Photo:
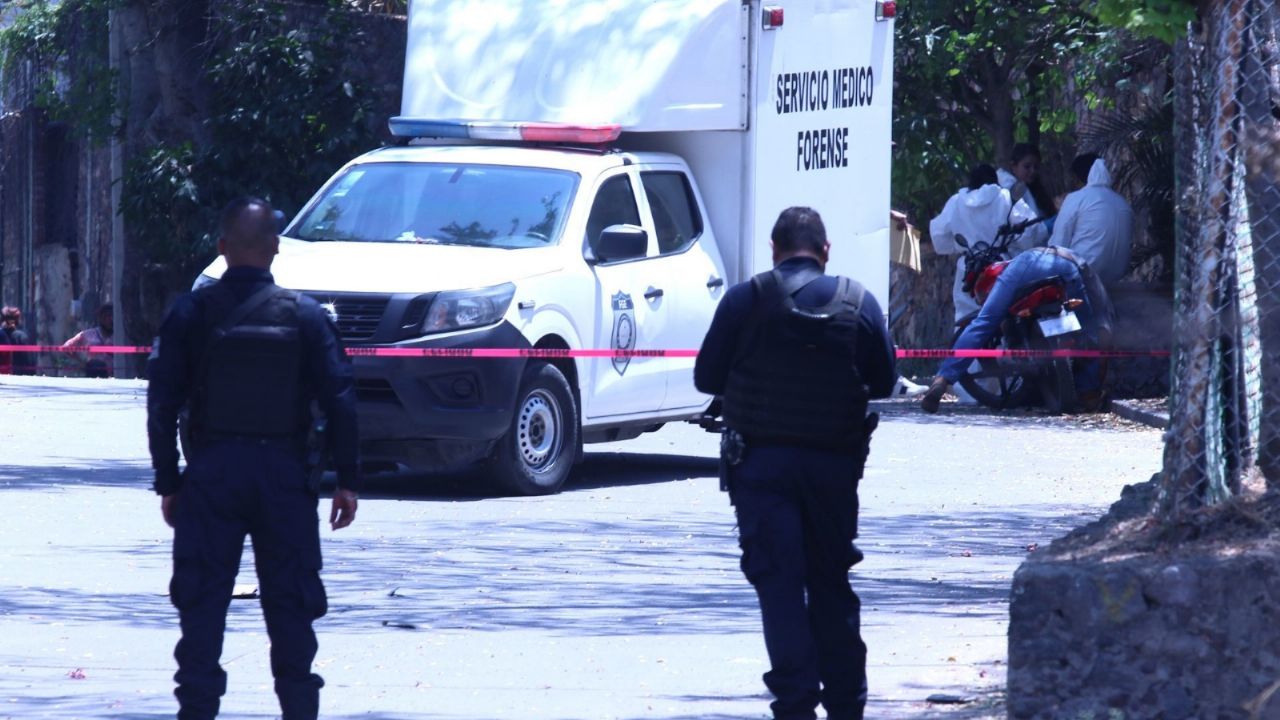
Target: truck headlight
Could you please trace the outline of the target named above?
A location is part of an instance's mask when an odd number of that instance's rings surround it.
[[[515,285],[511,283],[484,289],[440,293],[433,299],[422,326],[422,333],[427,334],[444,332],[493,324],[501,320],[509,307],[515,291]]]

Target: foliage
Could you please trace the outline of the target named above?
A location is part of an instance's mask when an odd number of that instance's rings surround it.
[[[4,4],[3,9],[11,24],[0,30],[0,78],[6,95],[47,110],[53,119],[66,122],[82,130],[93,140],[101,142],[110,136],[115,112],[115,75],[107,64],[108,40],[106,31],[108,13],[120,0],[26,0]]]
[[[191,267],[206,259],[212,250],[212,237],[201,231],[214,221],[208,208],[202,204],[197,178],[196,150],[188,143],[180,145],[158,145],[131,162],[124,175],[121,212],[150,262],[178,267]]]
[[[1063,63],[1062,58],[1079,58],[1095,52],[1103,33],[1079,1],[1054,3],[1043,0],[1000,3],[987,0],[917,0],[900,9],[895,64],[897,90],[894,98],[896,154],[893,182],[896,206],[924,212],[934,212],[957,187],[969,167],[978,162],[992,162],[1009,151],[1015,141],[1040,142],[1042,134],[1068,133],[1075,120],[1074,109],[1063,92],[1080,72],[1096,66],[1089,63]]]
[[[1114,188],[1132,201],[1134,209],[1148,211],[1152,242],[1149,248],[1135,248],[1134,265],[1141,264],[1149,255],[1163,255],[1165,271],[1172,271],[1174,247],[1175,172],[1173,135],[1174,113],[1172,96],[1168,95],[1156,101],[1148,101],[1129,111],[1116,110],[1095,116],[1081,132],[1081,145],[1108,158]]]
[[[209,189],[220,201],[246,191],[258,192],[288,214],[296,212],[315,189],[344,161],[376,144],[369,129],[370,101],[354,82],[344,77],[343,43],[359,44],[358,30],[336,13],[323,25],[309,30],[296,29],[275,4],[246,3],[230,21],[232,42],[209,62],[207,73],[212,86],[211,115],[207,123],[212,141],[206,160],[210,180],[223,186]]]
[[[1171,44],[1186,36],[1189,23],[1196,18],[1196,4],[1190,0],[1097,0],[1094,10],[1100,21],[1111,26],[1128,30],[1139,36],[1150,36]]]
[[[1173,136],[1174,117],[1172,97],[1167,96],[1159,102],[1146,103],[1134,111],[1105,113],[1093,118],[1089,126],[1081,131],[1082,144],[1109,158],[1128,158],[1128,162],[1118,163],[1112,171],[1113,187],[1133,198],[1135,206],[1149,208],[1160,206],[1172,207],[1174,199],[1173,175],[1174,171]]]
[[[377,144],[369,127],[370,103],[357,83],[344,77],[343,42],[360,42],[359,33],[337,13],[306,31],[290,20],[281,4],[242,2],[229,14],[217,19],[216,50],[203,68],[209,88],[208,144],[202,147],[191,144],[156,144],[129,166],[122,194],[123,211],[133,236],[141,243],[149,260],[169,264],[182,272],[193,272],[213,256],[218,209],[242,193],[262,196],[288,215],[293,215],[334,170],[354,155]]]
[[[355,10],[363,12],[403,15],[408,13],[409,0],[343,0],[345,5]]]
[[[1167,47],[1153,40],[1142,41],[1127,30],[1168,38],[1170,29],[1180,24],[1183,32],[1195,6],[1186,0],[1070,0],[1064,3],[1035,0],[995,3],[988,0],[916,0],[899,11],[896,58],[894,204],[921,221],[931,217],[962,182],[969,168],[979,162],[999,162],[1014,141],[1035,143],[1044,149],[1076,147],[1077,112],[1116,114],[1116,97],[1146,95],[1152,89],[1134,86],[1130,76],[1159,77],[1171,57]],[[1129,163],[1149,160],[1136,155],[1112,154],[1127,159],[1116,167],[1123,173]],[[1067,190],[1051,176],[1045,179],[1052,190]],[[1148,169],[1132,171],[1145,177]]]

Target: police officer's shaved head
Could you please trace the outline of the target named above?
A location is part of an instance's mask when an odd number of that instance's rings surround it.
[[[795,206],[786,209],[781,213],[774,226],[771,235],[775,256],[787,256],[797,254],[810,254],[825,260],[828,245],[825,227],[818,212],[808,207]]]
[[[226,258],[229,266],[250,265],[267,268],[278,249],[276,214],[270,204],[260,198],[244,196],[234,200],[226,206],[221,215],[219,230],[219,250]]]

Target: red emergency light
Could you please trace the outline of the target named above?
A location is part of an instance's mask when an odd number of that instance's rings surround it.
[[[893,0],[878,0],[876,4],[876,21],[882,21],[892,19],[896,17],[896,2]]]
[[[765,6],[762,10],[762,21],[763,29],[770,30],[783,26],[784,22],[784,8],[775,6]]]

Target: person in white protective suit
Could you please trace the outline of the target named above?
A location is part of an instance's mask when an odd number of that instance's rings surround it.
[[[950,198],[941,213],[930,222],[930,235],[935,251],[942,255],[958,255],[953,289],[956,323],[979,309],[979,305],[963,288],[965,248],[958,244],[954,238],[961,236],[970,244],[993,241],[1002,225],[1013,225],[1038,218],[1032,208],[1022,199],[1014,200],[1010,190],[997,185],[995,168],[982,163],[971,170],[968,185]],[[1045,237],[1027,232],[1023,233],[1009,249],[1011,257],[1023,251],[1043,244]]]
[[[1020,192],[1026,189],[1018,184],[1013,191],[998,184],[996,171],[991,165],[981,164],[971,169],[968,185],[950,198],[941,213],[930,222],[930,234],[934,249],[940,254],[956,254],[957,258],[953,287],[954,320],[957,327],[963,319],[978,312],[980,305],[970,294],[964,291],[965,249],[956,242],[956,236],[962,236],[969,244],[993,241],[1002,225],[1020,223],[1038,218],[1034,210],[1022,199],[1015,199],[1014,192]],[[1029,231],[1040,227],[1039,223],[1022,234],[1009,249],[1009,258],[1035,246],[1043,245],[1046,238],[1043,232],[1033,233]],[[962,403],[974,405],[977,401],[957,384],[952,390]]]
[[[1133,214],[1129,203],[1111,188],[1111,177],[1104,161],[1094,153],[1078,155],[1072,163],[1071,169],[1079,188],[1065,198],[1049,244],[1069,249],[1088,264],[1103,283],[1108,285],[1116,282],[1128,272],[1131,253]]]

